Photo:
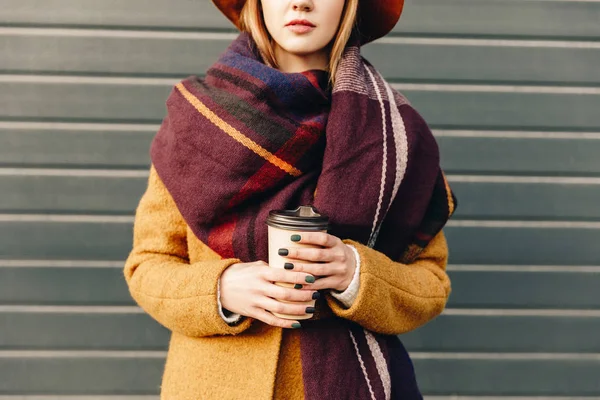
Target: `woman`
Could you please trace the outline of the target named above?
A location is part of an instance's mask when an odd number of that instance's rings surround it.
[[[409,357],[396,335],[424,325],[444,309],[451,287],[445,271],[448,251],[442,228],[455,209],[455,200],[439,167],[438,146],[424,121],[402,95],[398,94],[359,53],[360,45],[387,34],[397,22],[404,3],[400,0],[319,0],[214,0],[219,9],[243,31],[202,79],[193,76],[176,85],[167,101],[168,112],[152,144],[150,179],[136,212],[133,247],[124,270],[132,297],[146,312],[172,332],[161,390],[161,399],[421,399]],[[309,203],[331,220],[329,232],[304,234],[291,239],[321,247],[280,250],[289,259],[285,270],[268,267],[266,215],[272,209],[292,209]],[[314,313],[310,320],[288,320],[275,317],[271,312],[298,315]],[[299,307],[298,303],[318,299],[315,308]],[[296,288],[283,288],[274,282],[294,283]]]

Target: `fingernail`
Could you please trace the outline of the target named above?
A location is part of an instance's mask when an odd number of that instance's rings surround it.
[[[278,255],[283,256],[287,256],[289,252],[288,253],[288,249],[282,248],[281,247],[278,251]]]
[[[292,328],[297,329],[297,328],[301,328],[301,324],[299,323],[293,323],[292,326]]]
[[[291,236],[291,240],[295,242],[297,242],[301,240],[301,236],[297,234],[295,234]]]
[[[294,265],[291,263],[285,263],[284,266],[285,269],[290,270],[294,268]]]
[[[297,289],[302,289],[303,287],[303,285],[299,284],[295,284],[294,288]]]
[[[315,281],[315,277],[313,276],[306,276],[305,281],[308,283],[314,283]]]
[[[315,292],[314,294],[313,292],[312,299],[315,300],[316,300],[320,298],[321,296],[320,292]]]
[[[306,313],[315,313],[315,308],[313,307],[307,307],[306,309]]]

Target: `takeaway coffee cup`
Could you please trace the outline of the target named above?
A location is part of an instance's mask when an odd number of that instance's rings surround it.
[[[271,210],[266,222],[268,226],[268,237],[269,263],[270,267],[284,269],[284,264],[290,260],[278,254],[279,248],[320,247],[316,245],[303,244],[291,241],[290,237],[294,234],[298,234],[302,235],[302,232],[313,232],[317,231],[326,232],[328,228],[329,218],[319,213],[313,206],[308,205],[304,205],[292,210]],[[279,318],[301,320],[311,318],[313,314],[295,315],[272,313]],[[307,302],[294,302],[306,306],[315,306],[316,300],[312,300]],[[294,287],[294,284],[280,282],[275,284],[285,287]]]

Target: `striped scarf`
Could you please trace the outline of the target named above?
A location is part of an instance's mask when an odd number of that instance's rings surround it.
[[[385,254],[393,260],[408,263],[415,259],[426,245],[442,228],[454,210],[456,202],[440,168],[436,142],[425,122],[402,95],[395,91],[360,54],[360,48],[353,39],[345,49],[333,88],[328,88],[328,74],[320,69],[299,73],[285,73],[264,64],[250,35],[241,33],[202,78],[192,76],[177,84],[167,100],[168,112],[151,146],[152,162],[188,225],[197,237],[225,258],[234,257],[246,262],[268,259],[266,217],[271,209],[292,209],[309,203],[330,218],[329,234],[358,241]],[[362,399],[420,398],[410,358],[397,337],[372,333],[352,322],[333,317],[304,322],[301,332],[302,364],[306,399]],[[317,309],[326,307],[326,302],[318,301]]]

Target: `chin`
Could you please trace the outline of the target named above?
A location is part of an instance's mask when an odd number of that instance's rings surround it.
[[[323,49],[326,45],[320,46],[312,41],[308,37],[307,39],[309,40],[303,39],[301,43],[294,41],[296,43],[286,43],[282,46],[281,46],[284,50],[288,52],[299,56],[303,56],[311,54],[319,51]]]
[[[287,50],[288,52],[297,56],[307,56],[317,52],[321,49],[317,48],[304,49],[300,48],[296,49],[297,48],[292,48]]]

